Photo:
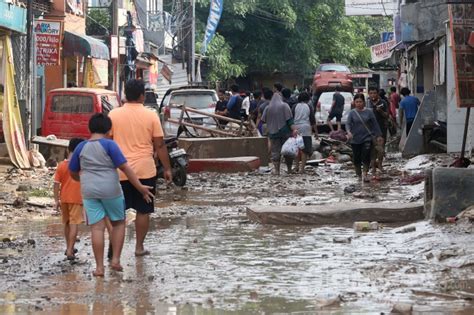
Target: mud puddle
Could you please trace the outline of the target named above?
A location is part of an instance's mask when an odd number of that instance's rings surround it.
[[[422,199],[423,184],[401,186],[398,182],[401,161],[394,157],[388,159],[387,174],[384,179],[366,184],[358,182],[349,166],[340,164],[308,168],[308,174],[301,176],[282,176],[278,178],[259,173],[226,175],[218,174],[192,174],[186,189],[168,188],[162,184],[146,246],[153,254],[142,258],[134,258],[134,224],[128,225],[123,256],[124,273],[107,272],[105,279],[96,279],[91,276],[94,265],[88,227],[81,227],[78,260],[73,264],[65,260],[60,218],[46,215],[52,209],[35,209],[39,219],[21,217],[7,222],[0,221],[0,313],[79,314],[87,313],[140,314],[335,314],[351,313],[370,314],[389,313],[394,307],[411,309],[415,313],[473,314],[472,300],[474,293],[474,251],[471,225],[432,225],[426,222],[418,222],[405,227],[385,227],[376,232],[358,233],[347,227],[288,227],[266,226],[249,223],[245,215],[247,205],[307,205],[341,201],[384,202],[407,202]],[[408,172],[420,172],[416,167]],[[2,208],[10,216],[9,208]]]
[[[42,312],[47,315],[66,311],[91,312],[98,310],[120,314],[136,313],[188,314],[214,312],[219,314],[286,313],[308,314],[318,311],[375,313],[389,312],[396,303],[410,304],[416,312],[439,312],[474,311],[474,305],[470,300],[474,294],[473,282],[474,250],[472,246],[472,227],[436,226],[423,222],[412,224],[411,232],[399,233],[403,228],[387,228],[371,233],[357,233],[349,228],[327,227],[318,228],[304,227],[285,228],[241,223],[238,219],[222,220],[200,216],[173,219],[169,218],[154,219],[147,243],[152,255],[138,259],[132,256],[134,243],[133,226],[128,228],[123,258],[125,269],[123,273],[107,273],[105,279],[92,279],[93,262],[88,231],[82,228],[80,235],[79,259],[74,265],[64,260],[60,223],[56,220],[31,225],[24,223],[23,232],[10,242],[2,242],[0,313]]]

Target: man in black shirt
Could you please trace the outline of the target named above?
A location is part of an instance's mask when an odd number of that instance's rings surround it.
[[[344,105],[345,101],[344,97],[340,94],[340,90],[338,86],[333,96],[333,98],[332,104],[327,120],[327,124],[328,124],[331,131],[334,131],[333,126],[331,122],[334,118],[336,118],[337,128],[338,132],[341,128],[341,122],[344,109]]]
[[[369,87],[368,93],[369,97],[367,103],[367,108],[372,109],[375,115],[377,121],[382,132],[382,137],[384,138],[384,142],[386,142],[388,123],[389,114],[388,113],[388,102],[384,100],[380,97],[378,87]]]
[[[220,89],[218,92],[218,96],[219,100],[216,104],[215,110],[215,114],[224,116],[225,114],[225,109],[226,111],[228,101],[226,99],[226,92],[224,89]],[[221,120],[219,120],[219,125],[220,123],[221,127],[225,126],[227,123],[227,121]]]

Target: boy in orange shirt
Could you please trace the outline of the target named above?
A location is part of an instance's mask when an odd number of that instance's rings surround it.
[[[62,219],[64,226],[64,231],[66,243],[66,255],[68,260],[74,260],[76,251],[74,248],[78,232],[78,225],[84,222],[80,182],[72,179],[69,172],[69,161],[75,149],[84,139],[74,138],[70,140],[68,148],[68,159],[60,163],[57,168],[54,179],[54,196],[57,210],[61,209]]]

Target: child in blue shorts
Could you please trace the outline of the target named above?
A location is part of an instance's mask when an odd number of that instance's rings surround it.
[[[151,202],[154,196],[150,191],[151,187],[142,185],[133,171],[118,146],[113,140],[107,139],[107,134],[111,131],[112,123],[107,115],[100,113],[92,116],[89,122],[89,129],[91,133],[90,139],[79,144],[75,150],[69,164],[69,169],[72,177],[76,180],[80,180],[83,203],[86,215],[86,223],[91,226],[93,252],[96,260],[96,269],[93,273],[94,276],[104,276],[104,231],[106,227],[105,218],[109,218],[112,224],[111,242],[113,251],[113,255],[110,266],[112,270],[119,271],[123,270],[119,260],[123,246],[125,233],[125,202],[119,179],[117,168],[126,174],[130,182],[142,195],[147,202]]]

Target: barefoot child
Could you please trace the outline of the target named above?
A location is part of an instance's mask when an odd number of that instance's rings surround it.
[[[80,183],[72,179],[68,171],[69,162],[76,147],[84,140],[78,138],[74,138],[70,140],[68,148],[68,158],[60,163],[57,168],[54,178],[54,194],[56,209],[61,210],[63,225],[64,223],[64,232],[66,243],[66,250],[65,254],[68,260],[75,260],[75,253],[74,244],[75,244],[78,232],[78,225],[83,223],[83,212],[82,199],[80,191]]]
[[[96,262],[96,269],[93,273],[94,276],[104,276],[104,231],[106,227],[106,217],[111,220],[112,226],[111,240],[113,253],[110,265],[111,269],[117,271],[122,271],[123,269],[120,263],[120,258],[125,236],[125,202],[119,179],[117,168],[126,174],[130,182],[142,195],[147,202],[151,201],[154,196],[149,190],[150,188],[141,184],[135,174],[129,166],[119,147],[113,140],[106,138],[112,127],[112,122],[107,115],[100,113],[92,116],[89,122],[89,129],[91,133],[90,139],[82,143],[76,148],[69,164],[69,169],[73,178],[80,181],[84,207],[86,214],[86,223],[91,226],[91,237],[93,250]]]

